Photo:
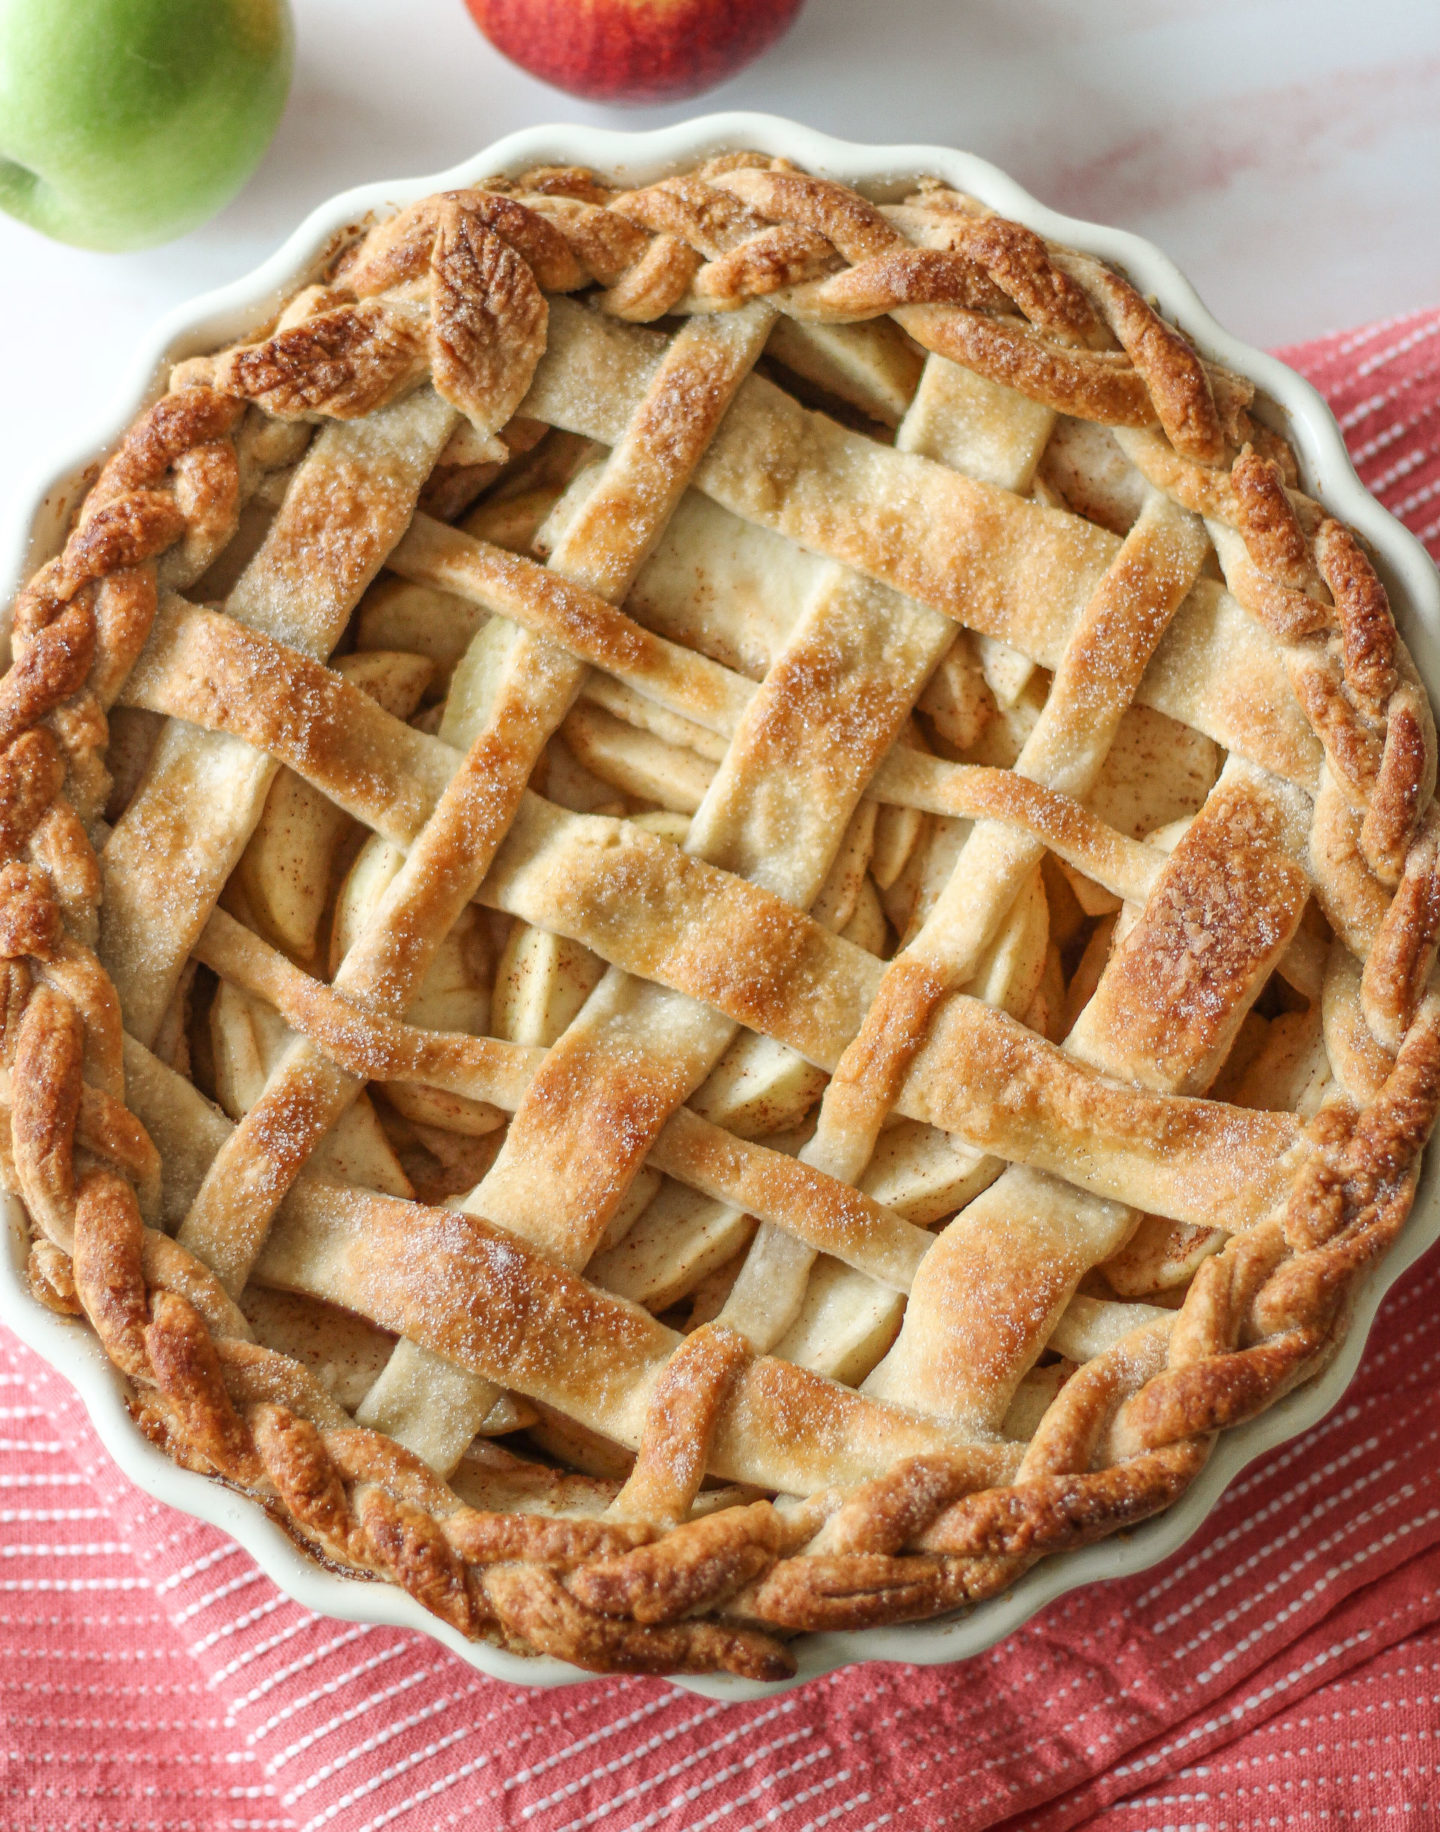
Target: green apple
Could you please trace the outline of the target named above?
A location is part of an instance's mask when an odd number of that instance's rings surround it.
[[[236,192],[258,163],[278,123],[290,81],[294,40],[287,0],[0,0],[0,209],[63,241],[103,250],[137,249],[174,238],[208,219]]]

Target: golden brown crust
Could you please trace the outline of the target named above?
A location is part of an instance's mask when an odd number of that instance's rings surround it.
[[[76,1204],[73,1263],[74,1288],[85,1313],[93,1319],[114,1363],[132,1377],[144,1372],[148,1357],[144,1332],[148,1318],[148,1296],[142,1268],[143,1226],[131,1193],[120,1177],[101,1173],[88,1178]]]
[[[516,200],[493,192],[473,190],[433,195],[392,218],[352,245],[338,264],[335,277],[362,299],[421,278],[428,268],[441,222],[463,212],[513,250],[525,262],[543,291],[569,291],[584,283],[585,275],[561,234],[545,219]]]
[[[644,1624],[675,1620],[721,1603],[762,1572],[797,1539],[768,1501],[763,1500],[742,1508],[731,1508],[678,1525],[663,1538],[617,1556],[601,1557],[585,1562],[570,1581],[570,1589],[587,1607],[608,1615],[629,1616]]]
[[[746,1339],[723,1323],[708,1323],[692,1332],[669,1358],[650,1396],[635,1464],[614,1505],[617,1515],[678,1525],[689,1515],[711,1460],[712,1443],[723,1403],[752,1354]]]
[[[477,425],[493,433],[514,415],[544,348],[548,312],[539,284],[526,262],[472,212],[453,204],[441,212],[431,259],[430,373],[437,391],[459,408]]]
[[[503,1565],[487,1569],[483,1581],[485,1593],[506,1628],[534,1648],[599,1672],[686,1673],[726,1670],[745,1678],[771,1682],[793,1676],[794,1658],[770,1636],[750,1629],[732,1629],[704,1621],[645,1626],[589,1611],[550,1573],[536,1567]]]
[[[373,230],[260,341],[187,365],[105,464],[67,541],[16,602],[14,663],[0,680],[0,952],[8,1173],[35,1223],[31,1283],[45,1303],[86,1317],[133,1389],[140,1425],[182,1461],[251,1491],[327,1558],[393,1580],[454,1629],[607,1671],[730,1671],[768,1681],[794,1669],[770,1633],[918,1619],[995,1593],[1036,1558],[1136,1522],[1173,1501],[1203,1465],[1212,1435],[1269,1404],[1334,1351],[1357,1282],[1399,1230],[1440,1100],[1440,998],[1429,988],[1440,930],[1433,723],[1361,545],[1298,492],[1289,448],[1249,420],[1245,385],[1208,365],[1120,276],[934,186],[887,212],[843,186],[746,154],[629,194],[567,169],[426,200]],[[873,663],[865,693],[847,699],[848,659],[819,645],[772,669],[768,697],[644,629],[616,607],[704,459],[778,309],[820,326],[888,314],[925,347],[1057,411],[1125,430],[1127,452],[1167,502],[1210,519],[1231,589],[1274,642],[1328,763],[1300,845],[1292,792],[1228,775],[1166,863],[1047,782],[885,752],[914,695]],[[308,1226],[335,1288],[365,1295],[374,1318],[457,1365],[559,1405],[583,1379],[625,1403],[635,1466],[605,1520],[475,1508],[395,1437],[357,1425],[296,1359],[258,1343],[213,1271],[142,1218],[158,1211],[161,1160],[125,1099],[119,999],[91,950],[100,876],[86,827],[104,804],[105,711],[119,696],[251,741],[410,845],[418,889],[365,967],[331,989],[267,959],[214,916],[198,955],[267,995],[305,1035],[315,1080],[267,1095],[214,1160],[262,1234],[353,1077],[505,1093],[519,1140],[570,1166],[556,1262],[492,1221],[301,1180],[265,1263],[312,1291],[321,1274],[285,1261]],[[409,990],[495,860],[481,894],[832,1068],[835,1111],[903,1112],[1100,1193],[1096,1237],[1113,1230],[1112,1197],[1143,1183],[1192,1224],[1219,1210],[1234,1232],[1191,1276],[1182,1302],[1091,1353],[1051,1399],[1026,1451],[918,1418],[767,1355],[724,1320],[679,1338],[656,1318],[587,1282],[579,1271],[646,1156],[905,1290],[929,1238],[821,1167],[743,1144],[683,1108],[696,1076],[661,1051],[616,1079],[613,1043],[597,1030],[533,1056],[404,1025]],[[551,295],[593,285],[596,310],[632,322],[719,305],[711,330],[682,334],[651,370],[581,525],[591,548],[579,580],[418,523],[395,564],[440,573],[525,625],[542,707],[482,735],[462,767],[292,643],[282,617],[256,628],[165,596],[199,577],[235,531],[248,474],[236,443],[247,401],[274,418],[362,419],[427,381],[488,438],[521,406],[545,352]],[[893,973],[778,894],[626,823],[564,815],[520,791],[591,665],[667,693],[761,770],[814,764],[783,711],[800,703],[901,807],[1014,825],[1083,869],[1108,870],[1141,905],[1071,1040],[1104,1074],[980,1003],[919,957]],[[1341,1083],[1308,1120],[1175,1096],[1204,1092],[1315,891],[1353,963],[1327,973],[1325,1026]],[[1138,673],[1195,573],[1182,538],[1164,580],[1061,511],[1033,513],[1037,579],[1061,556],[1119,616],[1072,630],[1055,691],[1101,707],[1116,678]],[[969,545],[915,557],[885,503],[852,549],[798,493],[768,522],[864,568],[986,628],[985,543],[1021,542],[988,486],[967,486]],[[292,556],[354,584],[374,559],[318,500],[296,510]],[[707,1473],[807,1491],[801,1503],[743,1502],[691,1517]],[[757,449],[765,487],[784,499],[806,436],[830,456],[820,422]],[[1029,1288],[1052,1309],[1084,1270],[1083,1254]],[[372,781],[379,753],[399,757],[398,780]],[[752,389],[746,424],[766,434],[765,401]]]
[[[954,212],[947,222],[949,244],[982,266],[992,281],[1012,299],[1027,319],[1042,330],[1085,336],[1093,331],[1096,323],[1094,309],[1082,288],[1051,258],[1042,238],[1025,226],[997,216],[975,216]],[[924,200],[928,208],[944,208],[945,193],[928,190]]]
[[[255,402],[268,412],[283,419],[318,412],[337,419],[360,418],[386,403],[423,373],[423,326],[375,301],[364,301],[320,313],[280,331],[262,343],[237,350],[213,368],[213,385],[222,392]]]
[[[1156,1088],[1177,1086],[1175,1068],[1186,1065],[1178,1086],[1195,1091],[1209,1086],[1229,1047],[1241,1016],[1291,940],[1310,892],[1306,877],[1278,846],[1273,813],[1247,794],[1218,791],[1209,804],[1216,818],[1197,824],[1180,843],[1141,916],[1114,955],[1103,987],[1083,1017],[1087,1036],[1104,1034],[1109,1062],[1133,1079]]]
[[[1294,592],[1312,593],[1317,582],[1316,566],[1309,545],[1281,477],[1279,466],[1247,446],[1237,459],[1229,475],[1238,511],[1238,524],[1253,562],[1265,578]]]
[[[1165,323],[1132,286],[1117,275],[1103,270],[1095,275],[1095,293],[1103,316],[1145,383],[1161,426],[1176,450],[1202,464],[1219,464],[1225,456],[1226,440],[1207,373],[1201,360],[1183,336]]]

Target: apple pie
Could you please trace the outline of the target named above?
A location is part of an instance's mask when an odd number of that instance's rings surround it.
[[[28,1218],[34,1296],[98,1335],[150,1440],[255,1499],[322,1562],[399,1585],[461,1634],[600,1670],[787,1676],[796,1634],[931,1618],[998,1593],[1031,1565],[1165,1509],[1192,1482],[1219,1434],[1315,1374],[1343,1339],[1354,1293],[1407,1214],[1440,1093],[1434,720],[1365,548],[1310,495],[1247,379],[1206,358],[1119,273],[933,181],[890,203],[747,152],[628,191],[585,169],[546,167],[428,198],[360,231],[248,342],[184,361],[92,478],[62,546],[15,599],[0,756],[4,1177]]]

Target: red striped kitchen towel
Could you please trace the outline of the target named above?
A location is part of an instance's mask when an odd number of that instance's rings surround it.
[[[8,1832],[273,1828],[280,1832],[530,1828],[530,1832],[870,1832],[883,1825],[965,1831],[1006,1823],[1054,1832],[1085,1824],[1105,1832],[1440,1824],[1440,1331],[1440,1249],[1388,1298],[1360,1373],[1341,1407],[1309,1434],[1245,1473],[1200,1536],[1166,1564],[1136,1578],[1066,1596],[990,1653],[948,1670],[870,1664],[758,1703],[725,1707],[656,1681],[615,1678],[543,1693],[485,1679],[421,1635],[322,1620],[290,1602],[222,1535],[150,1501],[116,1472],[66,1382],[0,1332],[0,1710],[0,1825]],[[1424,312],[1286,353],[1331,397],[1366,483],[1440,553],[1440,312]]]

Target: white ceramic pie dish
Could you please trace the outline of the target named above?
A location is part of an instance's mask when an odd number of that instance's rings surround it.
[[[978,158],[939,147],[849,144],[777,117],[734,112],[641,134],[562,125],[513,134],[446,173],[346,191],[315,210],[271,259],[245,279],[195,300],[158,324],[106,415],[76,440],[73,456],[40,478],[0,531],[0,580],[6,597],[58,544],[66,517],[88,470],[159,390],[169,362],[247,335],[272,315],[283,296],[311,277],[345,229],[435,191],[542,162],[588,164],[639,185],[725,148],[755,148],[789,156],[811,172],[844,180],[885,201],[923,174],[938,176],[1046,235],[1118,264],[1181,325],[1204,353],[1251,377],[1262,391],[1261,412],[1289,437],[1300,459],[1304,487],[1369,541],[1388,590],[1398,625],[1434,698],[1440,697],[1440,579],[1422,547],[1359,485],[1335,421],[1316,392],[1288,368],[1223,332],[1170,260],[1135,235],[1066,218],[1040,205],[1007,176]],[[1198,1530],[1225,1488],[1249,1462],[1316,1422],[1338,1402],[1354,1372],[1379,1302],[1391,1285],[1440,1234],[1440,1171],[1427,1157],[1414,1207],[1396,1244],[1359,1299],[1346,1343],[1322,1375],[1249,1423],[1222,1434],[1205,1471],[1174,1507],[1136,1530],[1036,1565],[1009,1590],[953,1619],[851,1633],[814,1633],[796,1643],[797,1683],[854,1661],[881,1659],[940,1665],[988,1649],[1055,1597],[1078,1586],[1138,1572],[1171,1554]],[[333,1574],[312,1561],[255,1503],[169,1461],[142,1436],[125,1409],[125,1383],[88,1329],[43,1309],[30,1295],[24,1274],[27,1240],[17,1203],[7,1199],[0,1265],[0,1319],[76,1386],[105,1446],[128,1476],[154,1497],[231,1534],[285,1592],[306,1608],[328,1615],[422,1631],[490,1675],[531,1685],[573,1684],[591,1676],[554,1659],[528,1660],[465,1640],[396,1587]],[[776,1690],[724,1675],[675,1681],[706,1696],[736,1700]]]

